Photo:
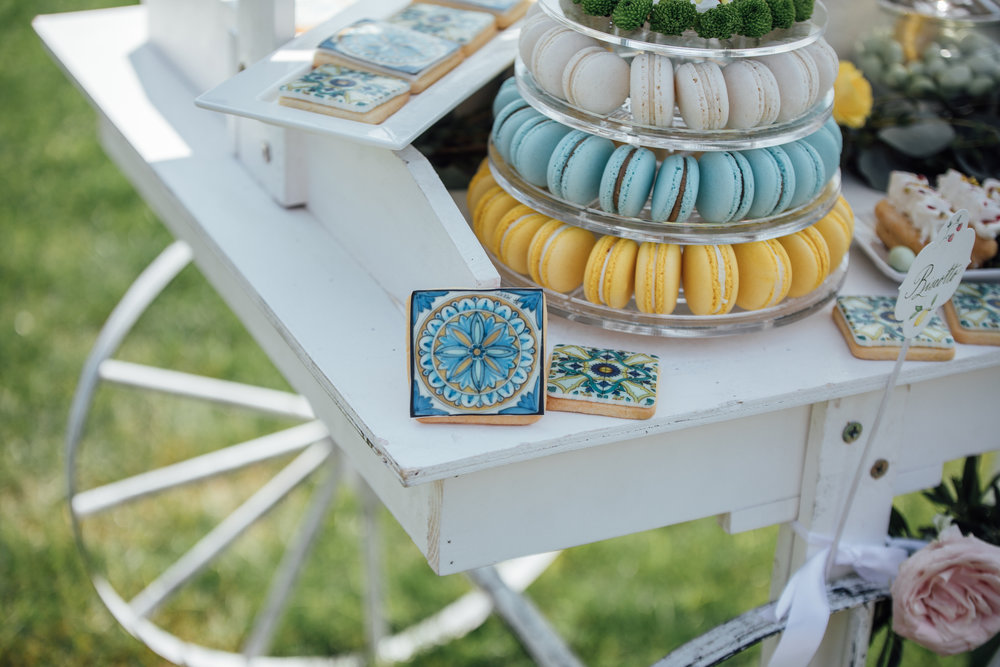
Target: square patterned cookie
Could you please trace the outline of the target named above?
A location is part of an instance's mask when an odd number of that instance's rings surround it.
[[[425,422],[458,422],[484,424],[526,424],[536,421],[544,414],[545,343],[546,311],[544,293],[539,289],[511,289],[490,290],[426,290],[413,292],[409,304],[409,367],[411,416]]]
[[[530,4],[530,0],[426,0],[429,2],[457,8],[490,12],[496,16],[497,23],[500,28],[506,28],[525,14]]]
[[[441,5],[418,2],[414,2],[387,20],[391,23],[436,36],[460,44],[464,55],[470,55],[496,34],[496,19],[491,13],[458,9]]]
[[[574,345],[556,344],[553,349],[547,385],[549,410],[564,411],[636,419],[647,419],[653,416],[656,406],[658,371],[658,359],[656,355]]]
[[[318,46],[314,56],[314,64],[319,65],[328,63],[345,65],[405,79],[410,83],[412,93],[419,93],[456,66],[464,58],[459,44],[439,37],[381,20],[364,19],[351,24],[325,40]]]
[[[833,317],[854,356],[861,359],[874,360],[894,360],[898,358],[900,349],[904,341],[901,324],[894,314],[896,296],[838,296],[833,311]],[[940,361],[952,359],[955,353],[955,342],[941,318],[936,314],[932,314],[930,323],[911,342],[906,356],[907,360]]]
[[[409,97],[410,85],[402,79],[351,69],[336,65],[329,64],[319,66],[304,76],[281,87],[279,93],[279,103],[286,106],[372,124],[381,123],[405,104]]]
[[[956,341],[967,344],[988,345],[1000,345],[1000,283],[973,283],[961,283],[949,302],[944,305],[943,310],[945,318]]]

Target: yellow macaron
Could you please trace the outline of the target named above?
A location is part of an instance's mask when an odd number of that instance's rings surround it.
[[[686,304],[695,316],[728,314],[735,306],[739,289],[739,274],[735,252],[731,245],[689,245],[684,248],[682,256],[682,282]]]
[[[488,166],[485,169],[481,167],[473,176],[468,185],[466,196],[466,203],[469,211],[474,211],[478,202],[486,191],[498,184]]]
[[[594,303],[607,305],[613,308],[622,308],[627,305],[633,294],[635,279],[635,267],[638,250],[638,244],[633,240],[607,235],[599,239],[591,252],[585,269],[583,284],[585,298]]]
[[[821,233],[813,227],[809,227],[803,230],[790,235],[784,236],[778,239],[788,255],[792,266],[792,284],[787,296],[796,297],[804,295],[819,287],[828,275],[830,267],[830,255],[828,247]]]
[[[834,207],[829,213],[813,225],[822,235],[827,244],[830,256],[830,270],[836,269],[847,252],[852,239],[853,225],[847,220],[841,208]]]
[[[739,244],[733,246],[737,261],[739,276],[739,288],[736,305],[745,310],[755,310],[770,307],[780,303],[787,295],[792,285],[792,269],[790,260],[782,245],[775,238],[762,241]]]
[[[650,242],[644,242],[639,246],[636,262],[634,295],[637,308],[640,312],[655,314],[671,314],[676,306],[680,286],[681,270],[681,250],[680,245]]]
[[[521,205],[515,198],[498,187],[499,192],[490,191],[484,198],[477,207],[473,217],[473,229],[482,244],[489,249],[493,234],[501,218],[512,209]]]
[[[531,240],[528,251],[528,272],[533,281],[542,286],[563,293],[567,293],[579,287],[583,280],[584,270],[595,241],[594,235],[590,231],[552,219],[542,224]]]
[[[501,218],[494,232],[490,247],[491,251],[506,265],[514,271],[521,274],[527,274],[527,262],[528,248],[535,233],[549,218],[526,206],[517,206]]]
[[[855,220],[855,216],[849,203],[843,195],[840,195],[834,205],[834,210],[839,210],[849,224],[853,235],[853,231]]]

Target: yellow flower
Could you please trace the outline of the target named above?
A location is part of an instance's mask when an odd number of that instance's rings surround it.
[[[838,124],[852,128],[859,128],[863,126],[871,112],[873,101],[871,85],[854,64],[848,61],[840,61],[837,77],[834,84],[834,92],[833,117]]]

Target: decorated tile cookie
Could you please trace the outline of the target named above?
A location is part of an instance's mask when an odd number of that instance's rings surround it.
[[[279,103],[283,105],[368,123],[380,123],[406,103],[409,96],[410,85],[401,79],[330,64],[319,66],[300,78],[281,86],[279,93]]]
[[[487,12],[463,10],[445,6],[418,2],[409,5],[401,11],[387,20],[391,23],[425,33],[460,44],[466,55],[476,50],[496,32],[496,20],[493,14]]]
[[[658,359],[656,355],[574,345],[556,344],[553,350],[547,385],[549,410],[574,412],[637,419],[649,419],[655,411],[658,373]]]
[[[545,341],[546,313],[544,295],[541,289],[500,289],[496,290],[438,290],[413,292],[409,305],[410,416],[426,422],[458,422],[488,424],[526,424],[537,420],[544,413]]]
[[[901,325],[894,313],[896,296],[838,296],[833,311],[834,319],[845,338],[853,355],[861,359],[884,360],[896,360],[904,340]],[[955,352],[955,342],[941,318],[935,313],[929,324],[911,342],[905,359],[930,361],[952,359]]]
[[[529,0],[428,0],[428,2],[456,8],[489,12],[495,15],[499,27],[505,28],[525,14],[530,3]]]
[[[946,303],[943,309],[946,320],[955,339],[959,342],[967,344],[1000,345],[1000,283],[973,283],[960,283],[950,301]]]
[[[462,55],[459,44],[439,37],[381,20],[363,19],[344,28],[321,43],[317,48],[314,58],[315,64],[333,63],[356,67],[406,79],[410,82],[413,94],[420,92],[460,62]]]

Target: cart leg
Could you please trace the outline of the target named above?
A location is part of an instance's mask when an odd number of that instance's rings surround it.
[[[900,436],[908,386],[894,388],[877,434],[870,433],[882,395],[881,391],[814,405],[808,434],[798,517],[797,521],[804,532],[827,538],[834,536],[853,477],[860,464],[861,477],[856,496],[847,516],[841,543],[881,544],[886,534],[894,493],[895,465],[901,445]],[[823,641],[810,664],[814,667],[837,665],[864,666],[871,627],[871,607],[863,607],[832,616]],[[823,548],[823,544],[812,544],[787,525],[780,529],[772,578],[771,599],[777,599],[791,575],[812,555]],[[765,641],[761,665],[768,665],[777,640]],[[860,462],[866,440],[874,436],[866,461]],[[835,568],[832,577],[843,576]]]

